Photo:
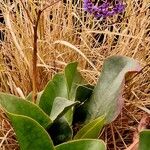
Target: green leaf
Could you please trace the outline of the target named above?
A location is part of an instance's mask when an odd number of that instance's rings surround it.
[[[39,124],[45,128],[49,126],[50,125],[52,121],[50,120],[49,116],[48,116],[36,105],[30,102],[23,99],[9,94],[1,93],[0,94],[0,105],[7,111],[11,113],[14,113],[15,114],[27,116],[37,121]]]
[[[98,138],[100,132],[104,125],[105,119],[104,121],[104,116],[102,116],[92,121],[81,128],[74,137],[74,139],[78,139],[91,138],[91,139]]]
[[[88,84],[86,85],[82,85],[77,88],[75,100],[82,102],[84,102],[91,97],[94,87],[92,85]]]
[[[69,64],[65,67],[64,75],[65,74],[66,83],[68,91],[68,99],[74,101],[75,101],[75,98],[77,87],[85,83],[85,82],[80,73],[78,72],[77,67],[77,62],[73,62]],[[65,115],[70,125],[71,123],[72,125],[73,115],[73,110],[69,110],[66,115]]]
[[[67,88],[65,78],[63,74],[56,74],[53,79],[52,81],[48,82],[48,83],[43,92],[40,99],[39,105],[44,111],[46,113],[49,115],[50,115],[52,108],[54,100],[57,97],[62,97],[67,98],[68,94],[67,93]]]
[[[76,96],[75,100],[79,101],[82,103],[78,106],[79,105],[75,106],[74,111],[73,120],[73,124],[81,124],[85,121],[87,112],[87,106],[85,102],[89,101],[91,96],[93,92],[93,89],[94,87],[88,84],[86,85],[82,85],[78,87],[76,92]]]
[[[96,86],[95,87],[92,95],[90,100],[88,101],[86,105],[88,106],[87,111],[86,122],[89,122],[92,118],[92,120],[100,116],[105,115],[106,115],[106,123],[109,123],[116,119],[116,118],[119,114],[120,113],[123,106],[123,101],[122,94],[125,76],[128,72],[135,72],[140,71],[141,67],[139,66],[138,62],[133,59],[127,57],[117,56],[112,56],[105,60],[101,75]]]
[[[139,150],[149,150],[150,148],[150,130],[144,130],[140,132],[140,136],[139,145]]]
[[[104,142],[101,140],[84,139],[83,139],[81,140],[76,140],[64,143],[59,145],[55,147],[56,149],[57,150],[106,150],[106,146]]]
[[[66,82],[67,80],[68,94],[71,90],[71,88],[76,74],[77,68],[78,63],[76,62],[75,62],[68,64],[65,68],[65,72]]]
[[[11,113],[7,113],[11,121],[16,134],[19,145],[21,150],[55,150],[51,139],[47,133],[41,125],[34,120],[28,117],[20,115],[16,115]]]
[[[75,101],[77,102],[75,102],[71,101],[64,98],[58,97],[56,97],[54,101],[50,116],[51,120],[53,120],[54,122],[54,120],[59,118],[63,116],[66,112],[74,106],[80,102]]]
[[[67,84],[68,94],[68,99],[70,100],[74,100],[76,92],[77,87],[80,85],[84,84],[85,82],[81,75],[78,71],[77,68],[77,64],[79,63],[75,62],[73,62],[69,64],[65,67],[65,76]]]
[[[69,140],[71,140],[72,136],[73,136],[73,132],[67,121],[64,117],[61,118],[55,121],[54,122],[50,127],[48,130],[49,133],[53,141],[54,145],[55,145],[65,142]]]
[[[65,69],[65,74],[58,74],[54,76],[53,80],[48,83],[43,92],[40,99],[39,105],[49,116],[51,113],[54,101],[56,97],[61,97],[65,98],[69,100],[73,100],[75,99],[75,95],[77,87],[83,82],[83,79],[80,74],[77,70],[77,63],[71,63],[67,65]],[[69,110],[66,115],[66,117],[68,120],[69,124],[73,123],[72,122],[73,111],[71,110]]]

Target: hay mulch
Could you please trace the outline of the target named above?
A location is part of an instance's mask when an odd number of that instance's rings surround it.
[[[149,9],[150,5],[149,0],[139,0],[138,2],[135,0],[126,0],[126,11],[123,15],[115,16],[104,21],[95,20],[91,15],[85,13],[82,8],[82,1],[80,0],[77,5],[72,5],[72,1],[70,0],[68,4],[64,4],[60,2],[53,7],[44,12],[41,18],[38,31],[38,71],[39,75],[38,80],[38,90],[40,91],[45,85],[57,72],[62,71],[65,66],[68,62],[75,61],[79,61],[79,68],[82,74],[90,84],[95,84],[101,71],[103,62],[108,56],[117,55],[129,56],[139,61],[139,62],[143,68],[142,72],[133,77],[129,77],[128,81],[125,86],[124,93],[125,104],[121,114],[118,117],[111,125],[105,127],[100,137],[104,139],[108,146],[108,150],[123,150],[125,149],[134,142],[135,136],[138,132],[140,121],[144,117],[148,118],[150,113],[150,11]],[[0,42],[0,91],[14,94],[23,97],[27,95],[32,89],[32,75],[31,75],[33,32],[32,24],[22,5],[19,1],[14,0],[13,3],[3,0],[0,5],[2,12],[0,16],[4,15],[5,25],[0,23],[0,28],[1,34],[4,34],[4,40]],[[1,110],[0,117],[0,146],[2,150],[15,150],[19,149],[13,130],[5,114]],[[25,8],[30,9],[30,14],[33,20],[36,16],[35,7],[34,3],[28,3]],[[146,124],[145,128],[149,128],[147,124]]]

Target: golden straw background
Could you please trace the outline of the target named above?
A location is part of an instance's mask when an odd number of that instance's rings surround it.
[[[146,66],[140,74],[127,82],[124,91],[125,104],[122,113],[112,125],[105,127],[100,137],[108,144],[108,150],[122,150],[127,148],[132,143],[135,131],[136,131],[141,118],[145,114],[150,114],[150,86],[150,58],[150,9],[150,0],[126,0],[126,10],[124,16],[118,15],[108,18],[104,21],[96,20],[91,15],[84,13],[82,6],[82,0],[78,0],[77,5],[73,5],[72,0],[68,0],[66,5],[62,1],[45,10],[41,17],[38,30],[38,91],[42,90],[48,80],[52,79],[53,75],[63,70],[66,64],[72,61],[79,61],[79,69],[88,82],[95,85],[100,74],[103,62],[108,56],[117,55],[129,56],[139,61],[142,67]],[[32,89],[32,61],[33,39],[33,26],[29,18],[20,1],[21,0],[13,0],[12,4],[10,0],[0,0],[0,10],[2,10],[2,15],[4,16],[5,24],[0,23],[0,29],[5,35],[3,41],[0,41],[0,91],[14,94],[23,97],[27,96]],[[0,119],[0,150],[18,150],[18,144],[15,137],[15,134],[5,114],[1,110]],[[24,0],[26,8],[29,12],[32,19],[35,19],[37,5],[31,0]],[[40,0],[41,4],[39,7],[49,4],[52,0]]]

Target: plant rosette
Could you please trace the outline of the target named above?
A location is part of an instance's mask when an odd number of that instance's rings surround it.
[[[99,135],[102,129],[105,125],[110,123],[115,120],[120,113],[122,109],[123,105],[123,101],[122,94],[125,81],[125,76],[129,73],[134,72],[138,72],[142,69],[137,61],[128,57],[118,56],[111,56],[105,60],[100,77],[96,85],[89,85],[77,69],[77,63],[75,62],[68,64],[65,68],[63,73],[59,73],[54,76],[52,80],[49,81],[43,90],[37,94],[36,104],[31,101],[32,93],[31,93],[24,99],[8,94],[4,93],[0,93],[0,104],[2,108],[6,113],[11,122],[15,132],[21,150],[42,150],[40,149],[49,150],[94,150],[106,150],[106,144],[102,140],[98,140]],[[141,132],[141,140],[150,134],[146,132],[146,134]],[[74,129],[75,125],[82,127],[76,132]],[[140,148],[144,146],[142,141]]]

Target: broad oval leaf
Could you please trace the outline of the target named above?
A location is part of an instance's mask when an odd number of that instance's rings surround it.
[[[80,85],[84,84],[85,82],[85,81],[82,77],[80,73],[78,72],[77,67],[78,63],[77,62],[73,62],[69,64],[65,67],[65,71],[64,72],[67,86],[68,92],[68,99],[70,100],[74,100],[76,92],[77,87]]]
[[[83,79],[80,74],[77,70],[77,63],[69,63],[65,68],[65,73],[63,74],[56,74],[53,79],[53,80],[48,83],[43,92],[40,98],[39,106],[49,115],[51,114],[52,109],[54,101],[56,97],[62,97],[71,100],[73,100],[75,95],[77,86],[82,82],[83,82]],[[69,110],[66,115],[69,123],[70,125],[72,122],[73,111],[71,110]]]
[[[39,105],[44,111],[46,113],[49,115],[50,115],[52,108],[54,100],[57,97],[62,97],[67,98],[68,96],[66,83],[65,78],[63,74],[56,74],[52,80],[53,81],[49,81],[44,90],[41,96],[40,100]]]
[[[140,136],[139,145],[139,150],[149,150],[150,148],[150,130],[144,130],[140,132]]]
[[[75,100],[82,102],[84,102],[91,97],[94,87],[95,86],[93,86],[89,84],[84,84],[86,85],[82,85],[78,86],[77,91],[76,89],[76,93]]]
[[[80,73],[79,73],[77,69],[77,64],[79,63],[75,62],[73,62],[69,64],[65,67],[64,75],[65,75],[66,82],[68,93],[68,99],[74,101],[75,101],[76,89],[77,91],[78,86],[79,86],[85,83],[85,81],[82,77]],[[68,124],[72,124],[73,116],[73,110],[69,110],[66,114],[65,117],[66,115],[67,121],[70,123]]]
[[[81,124],[85,121],[87,112],[87,107],[84,103],[89,100],[90,100],[91,94],[92,96],[93,89],[94,87],[88,84],[86,85],[82,85],[77,88],[75,100],[78,101],[79,101],[82,103],[78,106],[79,105],[75,106],[74,111],[73,120],[73,124]]]
[[[73,62],[69,64],[65,67],[65,71],[64,72],[67,86],[68,92],[68,99],[74,101],[75,101],[75,97],[77,88],[78,86],[83,84],[85,82],[81,75],[78,71],[77,68],[77,64],[79,63],[75,62]],[[69,110],[66,115],[65,115],[70,125],[71,123],[72,125],[73,115],[73,110]]]
[[[75,101],[77,102],[75,102],[71,101],[64,98],[58,97],[56,97],[53,104],[50,116],[51,120],[53,121],[61,117],[70,109],[74,106],[80,102]]]
[[[65,75],[67,84],[68,92],[68,94],[71,90],[74,79],[76,74],[77,68],[78,63],[76,62],[75,62],[68,64],[65,68]]]
[[[54,121],[54,122],[50,127],[48,130],[48,132],[50,135],[53,141],[54,145],[57,145],[72,139],[73,133],[73,132],[69,124],[65,118],[63,116],[62,118],[58,118],[60,119]]]
[[[48,116],[36,105],[28,101],[10,94],[0,93],[0,104],[4,110],[8,111],[8,112],[16,114],[21,115],[27,116],[35,120],[42,126],[45,128],[46,128],[50,125],[52,121],[50,120],[49,116]]]
[[[55,147],[56,149],[57,150],[106,150],[106,146],[104,142],[101,140],[84,139],[83,139],[81,140],[76,140],[64,143],[59,145]]]
[[[101,116],[87,124],[80,129],[74,137],[74,139],[78,139],[91,138],[91,139],[98,138],[100,132],[104,125],[105,121],[105,117],[103,116]]]
[[[48,134],[41,125],[34,120],[28,117],[20,115],[16,115],[11,113],[7,113],[15,131],[19,145],[21,150],[55,150],[54,146],[53,145],[52,141]]]
[[[86,121],[84,122],[89,122],[92,118],[92,120],[100,116],[105,115],[106,115],[106,123],[109,123],[113,121],[118,116],[121,111],[123,105],[123,101],[122,94],[125,76],[128,72],[135,72],[140,71],[141,68],[138,62],[133,59],[127,57],[119,56],[112,56],[105,60],[100,78],[99,78],[98,82],[93,91],[93,93],[90,99],[87,103],[86,105],[88,106],[87,111]]]

